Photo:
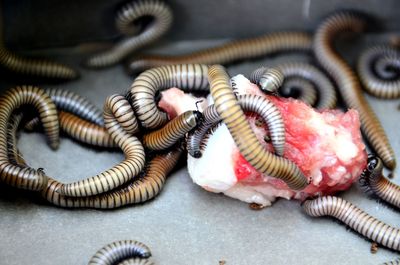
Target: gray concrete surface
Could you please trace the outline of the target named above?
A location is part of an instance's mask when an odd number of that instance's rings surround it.
[[[266,264],[377,264],[393,259],[400,254],[382,248],[375,254],[370,253],[370,243],[349,230],[344,226],[327,218],[314,219],[304,215],[297,201],[279,200],[270,208],[259,211],[250,210],[247,204],[218,194],[209,193],[192,183],[185,166],[171,174],[161,194],[153,200],[142,205],[134,205],[115,210],[65,209],[52,206],[40,198],[37,194],[19,191],[0,184],[0,265],[35,264],[47,265],[54,264],[86,264],[92,255],[102,246],[116,240],[133,239],[146,243],[151,249],[157,264],[217,264],[221,260],[225,260],[227,265]],[[99,172],[112,166],[123,158],[122,153],[91,149],[63,137],[58,151],[49,150],[42,133],[22,133],[18,145],[28,163],[35,167],[43,167],[48,175],[65,182],[77,180]],[[94,71],[79,68],[83,77],[79,80],[57,86],[77,92],[93,101],[100,108],[106,96],[112,93],[126,91],[134,79],[124,73],[121,65],[106,70]],[[351,189],[339,195],[353,202],[371,214],[392,225],[399,227],[399,212],[366,196],[355,184]],[[368,98],[373,105],[386,130],[399,159],[400,151],[398,100],[386,101]],[[156,48],[157,51],[176,53],[220,43],[214,42],[183,42]],[[260,65],[274,63],[271,57],[231,66],[228,68],[231,75],[239,73],[247,74]],[[48,51],[48,55],[77,66],[83,55],[73,49],[58,51]],[[15,84],[39,82],[2,74],[1,91]],[[354,47],[348,59],[352,60],[364,44],[376,38],[371,35],[362,42],[353,42]],[[394,181],[400,183],[399,170]],[[51,85],[42,83],[45,88]]]

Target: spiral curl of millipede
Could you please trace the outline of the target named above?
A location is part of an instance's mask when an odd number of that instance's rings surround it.
[[[149,44],[154,42],[167,32],[172,23],[172,11],[164,2],[156,0],[145,1],[139,0],[126,4],[118,13],[116,20],[116,25],[121,33],[130,35],[138,33],[139,34],[120,41],[114,47],[109,50],[94,56],[89,59],[86,63],[87,67],[98,68],[107,67],[118,63],[131,53]],[[141,33],[134,23],[135,21],[144,16],[149,16],[153,17],[152,24],[147,26]]]
[[[92,177],[68,184],[62,184],[58,191],[61,195],[76,197],[82,197],[96,195],[113,189],[125,183],[139,174],[143,168],[145,163],[145,156],[144,149],[138,138],[132,135],[135,131],[137,127],[136,120],[132,120],[127,123],[120,124],[118,120],[126,116],[134,117],[133,110],[131,112],[125,112],[125,110],[116,108],[122,100],[125,105],[127,101],[124,97],[117,95],[111,95],[106,99],[104,107],[104,120],[105,126],[115,143],[121,148],[125,155],[125,160],[112,168]]]
[[[199,64],[184,64],[182,65],[169,65],[151,69],[144,72],[135,79],[130,89],[130,102],[141,125],[147,129],[155,129],[163,125],[169,120],[167,114],[159,109],[155,100],[156,94],[165,89],[173,87],[177,87],[184,90],[186,92],[209,92],[207,78],[208,66]]]
[[[332,45],[334,38],[341,33],[348,30],[353,31],[360,32],[365,25],[365,21],[360,16],[350,12],[341,12],[332,15],[325,19],[318,27],[314,36],[313,49],[316,57],[318,61],[323,67],[332,77],[336,83],[341,94],[348,108],[354,108],[359,112],[362,130],[371,146],[384,163],[389,169],[394,169],[396,165],[396,160],[395,155],[384,130],[373,110],[363,95],[360,83],[355,73],[333,48]]]
[[[287,62],[289,63],[284,63],[274,66],[273,68],[280,72],[283,76],[283,83],[280,89],[281,92],[288,84],[293,78],[300,78],[305,80],[311,82],[318,91],[319,99],[319,103],[315,106],[319,109],[326,109],[335,108],[337,100],[335,89],[332,83],[326,75],[320,70],[314,66],[310,64],[301,62]],[[255,70],[250,76],[250,80],[254,83],[260,82],[263,72],[271,68],[261,67]],[[308,103],[312,103],[315,99],[315,93],[306,91],[305,89],[304,93],[305,101]],[[302,89],[303,87],[307,88],[307,82],[305,86],[301,82],[297,81],[289,85],[299,85],[295,88]]]
[[[280,96],[288,98],[291,97],[304,102],[311,106],[315,106],[317,102],[318,98],[317,91],[315,85],[308,80],[296,77],[285,80],[285,81],[281,88],[279,89],[278,93]]]
[[[236,96],[241,107],[245,111],[254,112],[262,117],[268,128],[270,133],[271,142],[274,148],[275,153],[280,156],[283,156],[284,152],[285,136],[285,130],[283,120],[279,109],[270,101],[266,98],[258,95],[245,94]],[[221,121],[221,118],[216,109],[215,105],[210,105],[203,112],[204,119],[199,127],[188,135],[187,142],[187,150],[189,154],[195,158],[201,158],[201,144],[206,133],[211,127]]]
[[[123,240],[119,241],[116,241],[105,246],[96,252],[87,265],[113,265],[126,259],[133,258],[137,258],[146,259],[151,256],[151,252],[148,246],[138,241],[132,240]]]
[[[383,164],[380,158],[373,155],[368,155],[368,161],[367,166],[364,170],[359,180],[362,186],[366,187],[368,191],[371,191],[380,198],[392,205],[400,209],[400,186],[393,183],[389,180],[383,176]]]
[[[217,111],[223,121],[226,125],[234,140],[240,152],[251,165],[260,172],[269,176],[281,179],[292,189],[299,190],[304,189],[309,183],[307,179],[295,163],[282,157],[277,156],[267,151],[259,142],[249,123],[234,94],[230,85],[230,80],[228,75],[223,67],[219,65],[214,65],[209,68],[208,76],[210,84],[210,90]]]
[[[8,50],[5,45],[4,34],[4,30],[3,11],[1,7],[2,3],[0,3],[0,63],[3,67],[8,69],[17,73],[36,76],[48,78],[67,79],[75,79],[79,77],[78,72],[66,65],[48,60],[41,59],[37,59],[25,58],[18,55]]]
[[[281,32],[277,33],[272,33],[259,37],[234,41],[216,47],[198,51],[188,54],[172,56],[165,56],[155,55],[143,56],[135,58],[128,63],[126,67],[128,72],[131,74],[135,74],[154,67],[159,67],[164,65],[185,64],[189,63],[208,64],[228,64],[237,61],[264,56],[277,53],[289,51],[311,51],[312,40],[309,34],[301,32]]]
[[[386,224],[371,216],[349,202],[341,198],[333,196],[324,196],[313,200],[307,200],[303,202],[303,208],[307,214],[314,217],[327,216],[331,216],[341,221],[351,228],[370,240],[393,250],[400,251],[400,230]]]
[[[6,91],[0,99],[0,130],[0,180],[7,184],[18,188],[37,191],[43,189],[47,184],[48,179],[44,174],[42,170],[38,170],[28,167],[16,165],[10,162],[7,149],[8,143],[7,137],[8,133],[8,123],[12,117],[12,113],[20,107],[24,105],[32,105],[38,112],[51,148],[56,149],[59,145],[59,125],[56,107],[44,90],[37,87],[29,86],[21,86]]]
[[[391,99],[400,97],[400,52],[394,48],[389,46],[381,45],[377,46],[371,47],[362,52],[357,63],[357,70],[364,89],[370,94],[379,98]]]

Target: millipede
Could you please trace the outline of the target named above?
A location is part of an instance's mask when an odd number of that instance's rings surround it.
[[[93,56],[87,60],[86,65],[93,68],[101,68],[113,65],[118,63],[131,53],[145,46],[154,42],[167,32],[171,25],[173,17],[172,12],[168,5],[165,2],[156,0],[148,1],[139,0],[129,3],[122,7],[117,16],[116,21],[116,25],[121,33],[134,36],[122,40],[109,50]],[[153,18],[151,25],[147,25],[143,31],[135,24],[136,21],[145,16],[150,16]]]
[[[211,95],[214,100],[216,109],[221,118],[228,128],[240,152],[251,165],[261,173],[277,178],[281,179],[291,188],[297,190],[303,189],[309,184],[307,179],[295,163],[282,157],[277,156],[267,151],[259,142],[249,123],[234,94],[230,85],[229,77],[224,68],[219,65],[215,65],[209,68],[208,74],[209,78]]]
[[[163,150],[167,149],[176,143],[179,139],[183,138],[186,134],[194,129],[200,122],[202,118],[202,114],[198,111],[187,111],[176,117],[170,121],[162,128],[152,132],[148,133],[143,136],[142,140],[144,147],[153,150]]]
[[[91,265],[113,265],[126,259],[133,258],[138,257],[136,258],[146,259],[151,256],[151,252],[150,248],[143,243],[138,241],[132,240],[122,240],[116,241],[108,244],[96,252],[90,260],[88,264]]]
[[[396,165],[396,160],[395,155],[384,130],[373,110],[363,95],[360,83],[355,73],[333,48],[332,43],[336,36],[345,31],[352,31],[359,32],[365,27],[365,21],[358,15],[352,12],[339,12],[328,17],[318,27],[314,37],[313,48],[315,55],[318,61],[323,67],[332,77],[336,83],[341,94],[348,108],[355,108],[359,112],[361,123],[361,127],[367,139],[371,146],[389,169],[394,169]]]
[[[132,258],[123,261],[117,264],[118,265],[155,265],[155,263],[149,259],[137,258]]]
[[[284,81],[284,77],[282,73],[278,69],[274,68],[269,68],[261,67],[263,68],[256,69],[250,76],[250,81],[260,86],[260,87],[263,92],[270,93],[274,93],[278,91],[278,90],[282,85]]]
[[[300,97],[302,97],[304,101],[310,104],[316,100],[316,93],[319,97],[319,101],[316,107],[320,109],[335,108],[337,100],[335,89],[328,77],[320,70],[311,64],[302,62],[288,62],[273,66],[275,67],[272,68],[281,73],[282,77],[282,84],[278,88],[278,92],[289,90],[292,86],[302,91]],[[261,80],[263,72],[270,68],[264,67],[260,67],[254,71],[250,76],[250,82],[256,83]],[[310,82],[312,85],[313,89],[310,89]]]
[[[1,181],[9,185],[23,189],[32,190],[40,190],[46,186],[47,182],[47,178],[40,169],[37,170],[32,168],[13,164],[9,160],[7,147],[8,143],[7,137],[8,135],[8,124],[15,110],[24,105],[32,105],[38,112],[51,148],[56,149],[59,145],[59,128],[58,117],[56,107],[44,90],[37,87],[29,86],[21,86],[7,90],[0,99],[0,123],[0,177]]]
[[[288,98],[290,97],[295,98],[308,104],[311,106],[315,106],[317,102],[318,98],[318,94],[315,85],[311,82],[305,79],[295,77],[285,80],[282,86],[278,91],[278,95]]]
[[[143,127],[149,129],[155,129],[165,124],[168,120],[168,114],[158,108],[155,98],[156,94],[165,89],[173,87],[177,87],[188,92],[209,92],[209,86],[207,80],[207,76],[208,66],[199,64],[184,64],[182,65],[169,65],[151,69],[144,72],[137,77],[131,86],[130,91],[130,101],[137,117]]]
[[[4,25],[1,6],[0,4],[0,63],[3,67],[20,74],[30,75],[48,78],[67,79],[76,79],[79,77],[79,73],[75,70],[68,66],[63,64],[48,60],[40,59],[25,58],[18,55],[9,50],[5,45],[4,35],[3,31]]]
[[[389,99],[398,98],[400,95],[400,81],[399,77],[400,63],[400,52],[394,48],[386,45],[381,45],[368,48],[364,51],[363,51],[358,60],[357,65],[357,70],[364,88],[367,92],[376,97]]]
[[[240,105],[243,110],[249,112],[253,112],[261,116],[267,125],[269,130],[272,144],[277,155],[282,156],[284,152],[285,136],[285,132],[283,120],[279,109],[270,101],[264,97],[256,95],[246,94],[244,95],[238,95],[237,98]],[[200,126],[194,131],[189,134],[187,141],[187,149],[189,154],[194,157],[197,158],[201,157],[201,144],[205,134],[212,126],[221,121],[221,118],[216,109],[215,105],[210,105],[203,112],[204,119]]]
[[[393,183],[389,180],[383,176],[383,166],[382,162],[380,158],[374,155],[368,155],[368,163],[366,168],[363,172],[359,180],[362,186],[366,187],[367,189],[371,191],[375,194],[380,198],[392,205],[400,209],[400,186]]]
[[[311,52],[312,41],[311,37],[307,33],[299,32],[281,32],[277,33],[272,33],[259,37],[234,41],[212,48],[206,49],[183,55],[169,56],[152,55],[135,58],[129,62],[126,67],[128,72],[131,74],[135,74],[151,68],[167,65],[193,63],[204,64],[226,64],[246,59],[255,58],[272,54],[290,51],[302,51]]]
[[[314,217],[327,216],[331,216],[341,221],[351,228],[370,240],[388,248],[395,250],[400,251],[400,230],[390,226],[378,220],[344,199],[333,196],[324,196],[313,200],[307,200],[303,202],[303,208],[307,214]]]
[[[182,153],[183,149],[180,145],[163,154],[158,154],[152,159],[147,164],[143,175],[112,191],[93,196],[83,197],[70,197],[62,195],[57,191],[61,187],[61,183],[49,177],[48,185],[41,193],[43,198],[55,205],[68,208],[86,208],[109,209],[116,208],[132,204],[142,203],[154,198],[160,193],[165,183],[167,176],[176,165]]]
[[[138,138],[130,133],[125,131],[125,128],[118,121],[116,117],[120,117],[124,115],[135,115],[133,114],[127,114],[124,110],[114,109],[117,104],[118,101],[126,101],[125,98],[112,95],[106,99],[104,107],[104,120],[105,126],[114,142],[121,148],[126,158],[120,163],[112,168],[105,171],[95,176],[75,182],[61,185],[58,191],[63,195],[75,197],[84,197],[99,194],[113,189],[125,183],[139,174],[143,168],[145,163],[145,156],[144,149]],[[125,124],[128,128],[132,128]]]

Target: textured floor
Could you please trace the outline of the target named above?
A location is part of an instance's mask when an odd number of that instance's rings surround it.
[[[54,207],[43,200],[36,194],[18,191],[0,184],[0,264],[14,265],[19,264],[85,264],[98,249],[110,242],[125,239],[134,239],[144,242],[151,248],[156,264],[217,264],[221,260],[225,260],[227,265],[247,264],[378,264],[394,258],[400,254],[382,248],[375,254],[370,254],[370,243],[349,230],[344,226],[327,218],[313,219],[303,213],[297,201],[279,200],[270,208],[259,211],[250,210],[247,204],[216,194],[208,193],[192,183],[185,168],[181,168],[170,176],[162,193],[155,199],[146,204],[105,211],[86,209],[71,210]],[[51,151],[46,145],[43,135],[35,133],[23,133],[19,142],[19,146],[28,163],[34,167],[43,167],[48,175],[65,182],[71,182],[97,173],[112,166],[123,158],[121,153],[90,149],[63,137],[59,150]],[[54,85],[74,91],[88,98],[100,108],[106,96],[112,93],[126,91],[134,79],[125,74],[121,65],[106,70],[94,71],[79,68],[83,78],[73,82]],[[350,190],[340,194],[373,215],[394,226],[399,226],[399,212],[365,196],[356,184]],[[397,134],[400,130],[398,101],[383,101],[370,99],[389,136],[398,157],[400,159],[400,139]],[[51,56],[77,66],[81,60],[82,49],[77,48],[61,51],[46,52]],[[175,53],[216,44],[208,41],[194,43],[184,42],[156,50]],[[273,63],[267,58],[229,67],[230,75],[241,73],[247,74],[262,63]],[[21,84],[29,81],[3,75],[2,90],[15,84]],[[350,55],[358,54],[360,43],[355,43]],[[400,173],[394,181],[400,183]],[[363,39],[369,43],[373,37]]]

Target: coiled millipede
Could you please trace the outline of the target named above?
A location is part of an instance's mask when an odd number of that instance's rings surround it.
[[[278,92],[280,96],[288,98],[291,97],[297,99],[306,103],[311,106],[315,106],[318,100],[318,96],[316,88],[314,84],[308,80],[296,77],[285,80],[285,81],[281,88],[280,88]]]
[[[318,91],[319,100],[316,107],[320,109],[326,109],[335,108],[337,100],[335,89],[328,77],[320,70],[311,64],[300,62],[289,62],[274,66],[275,69],[282,73],[284,80],[282,85],[278,91],[281,93],[293,86],[301,91],[299,99],[302,99],[311,105],[316,99],[316,91]],[[260,79],[263,71],[269,68],[261,67],[253,72],[250,79],[252,82]],[[309,89],[311,82],[313,89]]]
[[[399,74],[400,66],[400,52],[394,48],[382,45],[371,47],[362,52],[357,64],[357,70],[364,89],[370,94],[380,98],[392,99],[400,97],[400,78]]]
[[[282,85],[284,81],[284,75],[279,70],[275,68],[270,68],[262,67],[257,69],[251,74],[249,78],[251,82],[256,84],[260,87],[263,92],[268,93],[274,93],[278,91],[278,90]]]
[[[167,65],[193,63],[206,64],[226,64],[245,59],[254,58],[287,51],[311,51],[312,40],[308,34],[301,32],[281,32],[279,33],[273,33],[254,38],[234,41],[212,48],[202,50],[188,54],[173,56],[160,56],[152,55],[135,58],[127,64],[127,71],[132,74],[135,74],[151,68]]]
[[[66,65],[55,62],[49,60],[39,59],[25,58],[18,55],[8,50],[5,44],[3,28],[4,28],[4,24],[2,14],[2,9],[0,12],[0,63],[3,67],[20,74],[32,75],[42,77],[48,78],[69,79],[75,79],[79,77],[79,74],[73,69]],[[0,8],[1,9],[1,3]]]
[[[396,165],[395,155],[383,128],[375,114],[362,93],[360,83],[355,73],[349,66],[337,53],[332,46],[334,38],[343,31],[351,30],[357,32],[361,31],[365,23],[363,19],[359,16],[349,12],[341,12],[330,16],[322,22],[318,28],[314,37],[313,50],[318,61],[333,78],[336,83],[341,94],[347,106],[355,109],[359,112],[360,116],[362,130],[371,146],[389,169],[394,169]]]
[[[292,189],[299,190],[305,188],[308,184],[308,180],[300,170],[295,163],[291,161],[268,152],[259,142],[238,102],[230,86],[230,80],[224,68],[219,65],[215,65],[209,68],[208,74],[211,94],[213,98],[216,109],[221,118],[228,128],[240,152],[251,165],[260,172],[267,175],[281,179]]]
[[[125,160],[112,168],[105,171],[95,176],[69,184],[62,184],[58,191],[63,195],[75,197],[81,197],[99,194],[113,189],[125,183],[140,173],[144,166],[145,162],[145,156],[144,149],[138,138],[132,135],[134,129],[131,123],[125,124],[120,124],[117,119],[127,116],[134,116],[134,114],[127,112],[123,109],[118,109],[119,102],[123,101],[123,105],[127,101],[123,96],[113,95],[106,99],[104,107],[104,120],[105,126],[114,142],[121,148],[125,155]],[[133,129],[132,131],[126,131],[125,128]]]
[[[380,158],[373,155],[369,155],[368,162],[367,166],[359,180],[362,186],[366,187],[367,189],[371,191],[375,194],[380,198],[392,205],[400,209],[400,186],[393,183],[389,180],[383,176],[383,166],[382,162]]]
[[[179,139],[183,138],[186,134],[197,126],[202,118],[202,114],[197,111],[186,111],[169,122],[162,128],[158,130],[145,134],[142,139],[143,145],[147,148],[153,150],[163,150],[167,149],[177,142]]]
[[[168,114],[158,109],[155,99],[156,94],[162,90],[174,87],[180,88],[188,92],[193,91],[208,92],[207,72],[209,68],[205,65],[197,64],[184,64],[182,65],[176,65],[164,66],[147,70],[138,76],[133,83],[130,90],[131,104],[136,114],[138,119],[143,127],[149,129],[155,129],[165,124],[168,120]]]
[[[277,155],[282,156],[284,152],[285,136],[285,130],[281,114],[278,108],[270,101],[266,98],[258,95],[244,94],[246,95],[238,95],[237,99],[241,107],[244,111],[253,112],[261,116],[265,123],[266,123],[270,133],[271,142]],[[216,109],[215,105],[210,105],[204,110],[203,115],[204,119],[200,126],[193,132],[189,133],[187,141],[187,149],[189,154],[194,157],[197,158],[201,157],[201,144],[205,135],[210,128],[222,120]]]
[[[93,196],[79,198],[64,196],[57,192],[62,184],[55,180],[50,178],[47,187],[42,192],[42,196],[51,203],[58,206],[72,208],[86,208],[109,209],[116,208],[132,204],[142,203],[156,197],[161,191],[168,175],[176,165],[183,150],[182,147],[179,146],[163,154],[157,154],[147,165],[143,176],[139,176],[126,184],[112,191]]]
[[[335,196],[325,196],[312,200],[307,200],[303,202],[303,208],[307,214],[314,217],[325,216],[331,216],[341,221],[351,228],[372,241],[394,250],[400,251],[400,230],[390,226],[380,221],[343,199]]]
[[[122,34],[134,35],[117,43],[114,47],[109,50],[92,57],[86,62],[87,66],[95,68],[100,68],[110,66],[120,62],[122,60],[128,55],[144,46],[154,42],[167,32],[172,23],[172,11],[163,1],[155,0],[149,1],[139,0],[126,4],[118,13],[116,20],[116,26]],[[150,26],[149,24],[141,33],[139,28],[134,23],[139,19],[146,16],[151,16],[153,19]]]
[[[21,86],[6,91],[0,99],[0,123],[0,180],[9,185],[23,189],[32,190],[42,190],[46,185],[48,180],[41,169],[36,170],[28,167],[16,165],[9,162],[7,147],[8,124],[14,111],[23,105],[33,105],[38,112],[39,116],[44,128],[44,131],[49,141],[50,146],[55,150],[59,145],[59,125],[56,107],[47,94],[41,88],[30,86]]]
[[[117,241],[109,244],[98,250],[90,260],[88,264],[91,265],[113,265],[126,259],[134,257],[145,259],[149,258],[151,256],[151,252],[148,246],[138,241],[132,240],[120,240],[122,241]]]

